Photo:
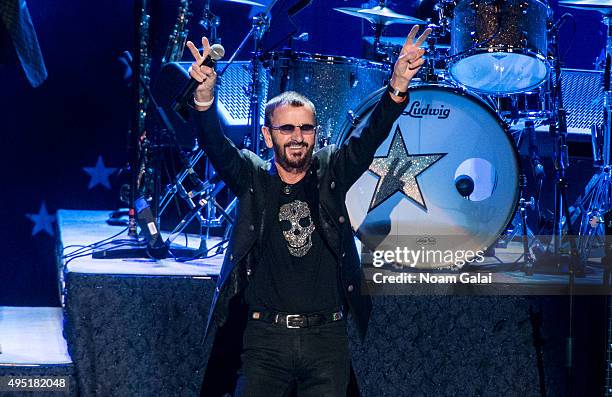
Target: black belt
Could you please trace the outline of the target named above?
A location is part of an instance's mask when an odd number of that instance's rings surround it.
[[[284,326],[288,328],[307,328],[341,320],[345,317],[341,309],[340,311],[327,313],[305,314],[291,314],[262,311],[250,311],[249,315],[249,319],[262,321],[277,325]]]

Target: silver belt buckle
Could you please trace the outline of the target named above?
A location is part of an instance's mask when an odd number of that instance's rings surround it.
[[[294,329],[301,328],[298,326],[290,326],[289,323],[290,318],[297,318],[301,316],[302,315],[297,314],[293,314],[291,315],[287,315],[286,318],[286,327],[289,328]]]

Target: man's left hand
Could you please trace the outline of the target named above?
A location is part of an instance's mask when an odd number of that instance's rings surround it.
[[[393,74],[390,83],[393,88],[403,92],[407,91],[411,80],[419,70],[425,61],[423,57],[426,49],[420,48],[432,31],[429,27],[414,41],[419,30],[419,26],[415,25],[411,30],[403,46],[400,54],[394,66]],[[399,102],[402,98],[393,98]]]

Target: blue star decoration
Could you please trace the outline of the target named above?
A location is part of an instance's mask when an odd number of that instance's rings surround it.
[[[83,170],[91,176],[88,187],[90,190],[97,185],[101,185],[108,189],[112,188],[111,187],[109,177],[118,169],[116,168],[106,167],[104,163],[101,155],[98,157],[96,165],[93,167],[83,167]]]
[[[32,231],[32,236],[36,235],[42,231],[46,232],[50,236],[54,236],[54,232],[53,223],[56,219],[55,215],[49,214],[46,205],[44,201],[43,201],[37,214],[26,214],[26,217],[30,219],[34,224]]]
[[[383,156],[375,157],[368,170],[379,177],[368,211],[371,211],[390,197],[397,192],[401,192],[410,200],[426,211],[427,207],[422,196],[420,187],[417,180],[418,176],[447,154],[443,153],[410,155],[403,139],[401,129],[397,126],[387,155]]]

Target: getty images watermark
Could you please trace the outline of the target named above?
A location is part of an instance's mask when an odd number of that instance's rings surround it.
[[[486,273],[460,272],[466,264],[480,264],[484,262],[485,255],[483,250],[445,249],[447,250],[424,248],[415,249],[408,247],[395,247],[394,249],[382,250],[384,249],[374,250],[369,256],[372,260],[368,264],[374,268],[369,275],[370,280],[376,284],[492,284],[492,273]],[[452,273],[438,274],[429,271],[440,269],[452,270]],[[421,271],[415,273],[417,269]]]

